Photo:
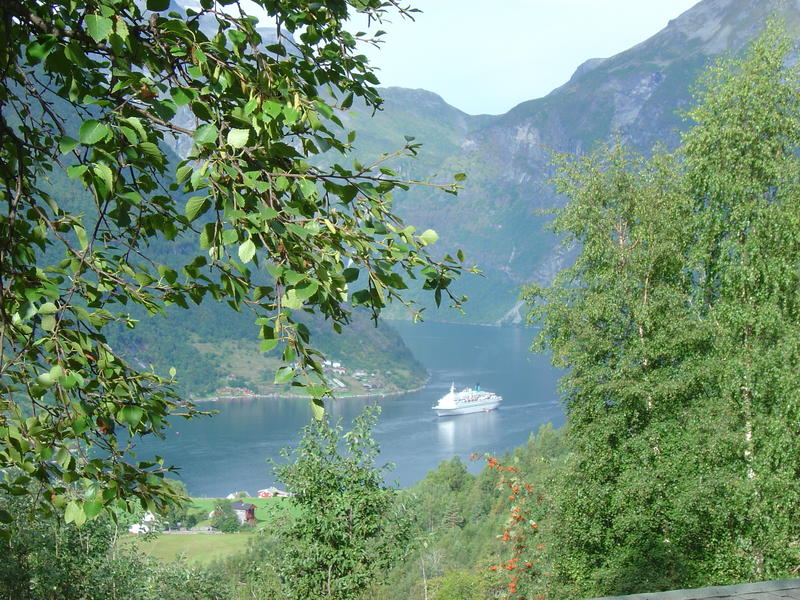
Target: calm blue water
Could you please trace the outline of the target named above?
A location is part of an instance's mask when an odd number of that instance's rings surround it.
[[[528,347],[534,332],[528,329],[451,324],[394,322],[395,326],[419,360],[430,370],[431,377],[426,387],[418,392],[391,398],[338,400],[329,404],[331,413],[344,419],[346,424],[368,404],[378,402],[383,411],[373,434],[382,447],[381,461],[395,463],[396,467],[387,478],[403,487],[411,486],[442,460],[459,455],[468,462],[469,453],[499,453],[521,444],[541,425],[549,422],[559,427],[564,421],[564,412],[556,394],[558,371],[551,367],[547,357],[530,354]],[[164,441],[154,440],[139,445],[140,456],[156,454],[181,467],[180,476],[192,495],[220,497],[234,491],[245,490],[253,494],[259,489],[278,484],[273,478],[266,458],[278,459],[281,448],[297,444],[300,430],[312,416],[307,399],[262,399],[223,402],[204,405],[219,410],[219,414],[209,418],[177,422]],[[452,381],[459,388],[480,383],[482,388],[500,394],[504,400],[500,408],[492,412],[448,417],[436,417],[430,407],[449,390]]]

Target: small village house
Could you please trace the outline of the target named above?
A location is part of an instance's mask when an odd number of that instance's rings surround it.
[[[255,512],[256,506],[252,504],[239,501],[231,502],[231,506],[240,524],[243,524],[255,521]]]

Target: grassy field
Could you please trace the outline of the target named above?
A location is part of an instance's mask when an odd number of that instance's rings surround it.
[[[254,533],[234,533],[228,534],[161,535],[150,541],[144,541],[138,536],[130,535],[122,538],[121,543],[127,545],[135,545],[139,551],[146,553],[164,562],[170,562],[183,555],[188,561],[205,564],[225,558],[246,550],[248,542]]]
[[[253,529],[254,531],[230,534],[163,534],[152,540],[146,541],[136,535],[124,536],[120,543],[130,545],[136,545],[137,549],[165,562],[174,560],[183,555],[188,561],[204,564],[219,560],[246,550],[249,539],[260,529],[269,528],[270,523],[292,512],[292,506],[288,498],[243,498],[242,501],[256,505],[255,517],[258,523]],[[219,499],[207,498],[193,498],[190,508],[206,515],[212,511]]]
[[[242,498],[242,502],[254,504],[257,507],[255,513],[256,520],[259,522],[259,527],[264,526],[274,519],[281,517],[292,510],[290,502],[288,498]],[[213,498],[192,498],[190,510],[197,510],[207,515],[214,509],[218,500]]]

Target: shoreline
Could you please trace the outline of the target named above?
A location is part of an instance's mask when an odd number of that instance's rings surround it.
[[[191,400],[196,403],[205,402],[221,402],[233,400],[266,399],[276,399],[280,398],[289,399],[311,399],[311,396],[304,394],[282,393],[275,392],[271,393],[257,393],[239,396],[216,396],[194,399]],[[366,398],[383,398],[403,395],[416,392],[425,388],[432,377],[428,374],[423,383],[414,388],[389,392],[349,394],[334,395],[326,397],[334,400],[339,399]]]

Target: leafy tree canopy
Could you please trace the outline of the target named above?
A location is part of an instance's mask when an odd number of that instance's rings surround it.
[[[385,467],[381,468],[374,465],[380,449],[370,433],[380,411],[379,407],[369,407],[353,421],[352,429],[344,434],[340,423],[332,425],[328,417],[314,421],[304,429],[301,442],[295,450],[283,452],[286,458],[294,458],[293,462],[276,468],[276,474],[293,494],[292,503],[298,508],[295,518],[278,534],[283,553],[277,569],[283,581],[285,597],[301,599],[332,598],[360,598],[382,572],[398,563],[410,545],[411,524],[406,508],[398,502],[396,492],[384,484]]]
[[[557,276],[549,288],[530,287],[531,318],[543,324],[537,346],[550,349],[557,364],[569,369],[561,382],[568,413],[568,439],[572,453],[555,496],[552,597],[582,597],[789,577],[800,560],[797,549],[800,497],[796,476],[799,465],[797,358],[800,348],[800,258],[798,197],[800,133],[800,71],[791,56],[796,47],[777,25],[771,23],[743,56],[722,61],[708,70],[697,93],[698,105],[687,114],[696,122],[675,154],[644,159],[621,147],[603,148],[588,157],[562,160],[556,183],[570,198],[555,220],[555,228],[581,247],[574,265]]]
[[[408,278],[419,278],[438,300],[450,296],[449,283],[463,268],[459,259],[432,260],[426,248],[438,238],[431,229],[418,234],[393,213],[391,192],[410,186],[386,165],[389,157],[416,153],[413,143],[368,165],[343,160],[356,136],[343,130],[336,111],[349,108],[355,97],[377,109],[376,78],[355,45],[368,36],[345,30],[346,19],[355,12],[379,21],[390,11],[409,14],[396,0],[257,0],[277,30],[274,42],[266,46],[256,22],[238,2],[201,0],[199,7],[181,12],[164,0],[92,0],[41,2],[11,0],[0,7],[0,74],[0,469],[17,466],[24,474],[0,482],[3,491],[24,493],[32,479],[41,487],[36,502],[63,511],[67,521],[81,523],[111,506],[129,510],[135,502],[158,512],[181,496],[162,476],[169,468],[161,460],[136,462],[129,453],[136,436],[161,433],[170,415],[190,417],[199,410],[172,391],[171,380],[126,361],[108,343],[103,330],[110,324],[137,325],[126,309],[136,305],[155,315],[171,304],[186,308],[207,299],[254,311],[262,350],[280,349],[285,363],[274,379],[306,387],[319,417],[327,391],[307,329],[292,316],[297,310],[321,313],[338,332],[348,321],[350,304],[367,306],[375,317],[388,302],[400,299]],[[176,239],[196,248],[189,260],[168,261],[152,250]],[[164,144],[169,136],[184,136],[191,146],[185,159],[174,159]],[[77,184],[91,196],[91,202],[78,201],[64,192]]]

